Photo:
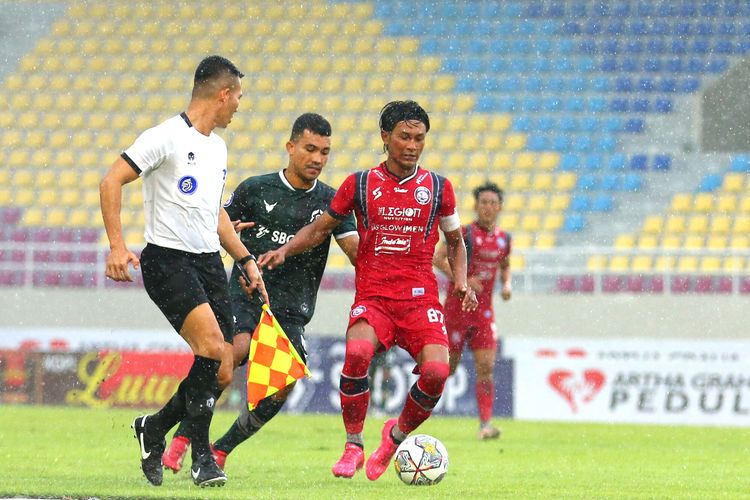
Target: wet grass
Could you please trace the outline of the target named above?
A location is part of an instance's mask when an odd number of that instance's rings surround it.
[[[76,498],[349,499],[460,498],[748,498],[750,494],[748,467],[750,452],[750,428],[713,428],[541,423],[500,421],[504,434],[499,441],[477,442],[475,419],[438,417],[430,420],[419,431],[440,437],[450,453],[450,469],[444,482],[432,487],[404,486],[389,469],[377,482],[369,482],[362,473],[351,480],[334,479],[329,470],[343,448],[343,429],[339,415],[280,415],[261,432],[230,455],[226,470],[230,482],[223,488],[201,490],[192,484],[187,467],[177,475],[167,474],[162,487],[150,487],[140,472],[137,445],[128,428],[137,411],[46,407],[0,406],[0,457],[4,472],[0,476],[0,497],[13,495]],[[377,444],[383,419],[370,417],[366,429],[366,451],[371,452]],[[220,435],[236,417],[233,413],[219,412],[213,420],[212,437]]]

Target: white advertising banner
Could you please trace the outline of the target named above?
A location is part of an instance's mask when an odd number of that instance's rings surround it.
[[[519,419],[619,423],[682,424],[699,425],[750,426],[750,341],[606,340],[576,339],[507,339],[503,344],[503,355],[514,359],[514,416]]]

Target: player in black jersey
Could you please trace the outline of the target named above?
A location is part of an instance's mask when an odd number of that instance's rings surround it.
[[[286,146],[290,158],[287,167],[282,171],[248,178],[239,185],[224,206],[233,221],[239,221],[244,228],[239,237],[251,253],[258,255],[278,248],[292,238],[296,232],[322,214],[335,194],[335,189],[319,181],[318,177],[327,162],[330,151],[331,126],[327,120],[318,114],[306,113],[297,118]],[[330,238],[322,244],[306,252],[288,258],[282,266],[264,272],[263,276],[274,314],[297,351],[306,362],[304,327],[312,319],[318,290],[328,257]],[[252,412],[244,404],[239,416],[223,437],[216,441],[213,450],[218,465],[223,468],[227,456],[236,446],[250,437],[278,413],[293,388],[293,384],[262,400]],[[233,275],[230,281],[230,296],[235,317],[234,358],[235,368],[247,361],[251,336],[261,315],[260,301],[249,299],[238,285],[237,269],[233,269]],[[354,219],[350,217],[337,227],[332,235],[353,264],[355,259],[359,240]],[[163,465],[177,473],[190,440],[179,428],[163,458]]]

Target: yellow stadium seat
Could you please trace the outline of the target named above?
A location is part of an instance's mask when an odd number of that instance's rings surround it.
[[[686,255],[680,257],[678,261],[677,270],[680,272],[696,272],[698,269],[698,257],[691,255]]]
[[[480,134],[473,132],[465,132],[461,134],[461,138],[459,143],[461,148],[466,151],[474,151],[480,148],[481,144],[480,139]]]
[[[83,195],[83,206],[90,207],[99,207],[99,194],[98,190],[92,189],[85,189]]]
[[[501,151],[504,147],[504,138],[502,134],[489,132],[483,135],[482,140],[482,148],[487,151]],[[510,158],[509,154],[507,158]]]
[[[661,243],[661,247],[667,249],[677,249],[681,248],[682,244],[682,237],[677,235],[671,234],[667,234],[662,237]]]
[[[672,255],[661,255],[656,258],[654,270],[660,272],[667,272],[675,270],[676,257]]]
[[[524,152],[516,155],[515,160],[515,168],[520,169],[530,169],[535,167],[536,161],[536,154],[528,152]]]
[[[10,152],[7,160],[8,166],[13,167],[27,167],[30,159],[29,151],[24,149],[15,149]]]
[[[493,156],[491,164],[493,170],[497,170],[502,169],[510,169],[512,165],[512,155],[505,153],[497,153]]]
[[[539,155],[538,166],[545,170],[552,170],[558,167],[560,161],[560,157],[559,153],[553,152],[546,152]]]
[[[537,214],[526,214],[522,220],[521,227],[524,231],[533,232],[538,231],[541,227],[541,217]]]
[[[489,129],[495,132],[503,132],[509,129],[512,123],[511,115],[503,114],[505,115],[494,115],[490,120],[490,125]]]
[[[483,114],[476,114],[468,117],[467,126],[468,129],[475,132],[484,132],[488,130],[489,126],[489,115]]]
[[[509,258],[510,265],[511,269],[516,270],[521,270],[525,269],[526,265],[526,260],[524,256],[520,254],[512,253]]]
[[[350,266],[349,260],[348,260],[347,256],[343,254],[331,253],[328,259],[328,266],[333,269],[344,269]]]
[[[554,194],[550,199],[549,210],[558,212],[567,210],[570,203],[570,195],[566,194]]]
[[[663,218],[659,215],[650,215],[646,217],[643,226],[643,232],[653,234],[658,234],[662,232],[663,226]]]
[[[13,173],[12,182],[14,187],[29,187],[33,184],[34,180],[34,175],[28,170],[18,170]]]
[[[513,250],[522,249],[527,249],[531,247],[533,239],[531,234],[523,232],[515,232],[512,236],[512,246]]]
[[[0,205],[6,206],[11,204],[13,200],[13,196],[10,188],[0,187]],[[1,187],[4,184],[0,184]]]
[[[559,191],[568,191],[572,189],[575,185],[577,181],[577,177],[574,173],[568,172],[558,174],[556,180],[555,185],[555,189]]]
[[[634,235],[630,234],[621,234],[616,237],[614,245],[616,249],[632,249],[635,245],[635,239]]]
[[[605,270],[607,262],[607,256],[595,254],[588,257],[587,262],[587,270],[593,272],[600,272]]]
[[[745,179],[745,175],[741,173],[726,173],[724,177],[722,185],[722,190],[730,192],[739,192],[744,190]]]
[[[690,194],[681,193],[679,194],[675,194],[672,199],[671,207],[670,207],[673,212],[687,212],[691,210],[692,206],[692,199]]]
[[[737,209],[737,199],[736,195],[732,194],[722,194],[717,198],[715,210],[719,212],[730,213],[734,213]]]
[[[710,228],[711,234],[725,234],[729,232],[731,228],[732,221],[732,217],[728,215],[715,215],[711,219]]]
[[[527,210],[538,212],[536,211],[546,211],[548,208],[548,197],[543,194],[532,194],[528,199],[526,206]]]
[[[738,199],[739,203],[739,207],[738,208],[739,212],[746,213],[750,213],[750,196],[746,195],[743,196]]]
[[[21,221],[21,225],[32,226],[39,226],[45,223],[45,217],[42,209],[35,207],[30,207],[24,211]]]
[[[338,172],[338,171],[333,173],[329,178],[329,183],[332,187],[337,188],[340,186],[349,174],[350,173],[344,172]]]
[[[59,173],[57,179],[57,185],[63,188],[68,188],[79,187],[80,182],[77,170],[66,170]]]
[[[609,270],[613,272],[626,272],[629,268],[629,256],[625,255],[615,255],[610,257],[608,267]]]
[[[503,207],[504,210],[514,212],[518,212],[526,208],[526,198],[524,195],[516,193],[511,193],[504,196]]]
[[[700,258],[700,271],[707,273],[713,273],[717,272],[721,270],[721,257],[709,255],[707,255]]]
[[[518,214],[514,213],[501,213],[499,220],[499,226],[505,231],[513,232],[519,225],[519,218]]]
[[[468,213],[474,210],[475,204],[475,200],[471,194],[465,194],[462,199],[460,209],[462,213]]]
[[[678,215],[669,215],[666,222],[665,229],[666,233],[681,233],[685,231],[685,217]]]
[[[506,136],[505,143],[505,148],[510,151],[516,151],[523,150],[526,146],[527,136],[524,134],[515,133],[511,133]]]
[[[467,168],[485,171],[489,168],[489,159],[486,153],[482,152],[476,152],[472,153],[468,156]]]
[[[693,205],[692,207],[693,211],[705,213],[709,212],[713,209],[714,199],[712,193],[697,193],[693,198]]]
[[[457,152],[453,152],[446,158],[445,166],[450,169],[461,169],[465,167],[465,157],[463,153]]]
[[[737,233],[741,233],[745,234],[750,233],[750,216],[746,215],[739,215],[735,217],[733,228],[733,232]]]
[[[45,188],[56,187],[57,172],[54,170],[42,170],[37,173],[35,179],[35,187],[40,188]]]
[[[546,232],[542,232],[537,234],[535,242],[535,248],[540,249],[550,249],[556,247],[556,238],[554,234]]]
[[[654,234],[641,234],[638,239],[638,249],[653,249],[657,247],[658,243],[658,237]]]
[[[653,266],[653,257],[650,255],[635,255],[631,261],[631,270],[634,272],[650,272]]]
[[[508,174],[494,172],[489,175],[491,181],[504,190],[507,190],[507,186],[509,185]]]
[[[727,273],[738,273],[744,271],[745,263],[745,257],[739,256],[725,256],[722,262],[722,270]]]
[[[50,206],[58,204],[58,191],[54,189],[44,189],[39,192],[38,197],[38,202],[40,206]]]
[[[531,182],[530,175],[525,173],[517,173],[512,176],[510,184],[509,189],[513,191],[524,191],[528,190],[531,186]]]
[[[726,236],[720,235],[712,235],[707,239],[706,247],[713,250],[722,250],[726,248],[726,240],[727,240]]]
[[[554,178],[552,174],[544,172],[542,173],[537,173],[534,177],[532,185],[532,189],[539,191],[547,191],[551,190],[553,186],[553,182]]]
[[[744,235],[733,235],[730,243],[729,248],[733,250],[745,250],[750,248],[750,236]]]
[[[691,233],[705,233],[708,229],[708,215],[692,215],[689,220],[687,227],[687,231]]]
[[[66,210],[61,208],[50,208],[45,215],[45,219],[44,221],[45,225],[54,226],[63,226],[67,224],[68,215]]]
[[[36,204],[37,200],[36,191],[32,189],[28,188],[23,188],[19,189],[13,189],[13,199],[12,204],[21,207],[27,207],[33,204]]]
[[[683,247],[689,249],[702,249],[704,246],[704,241],[705,241],[704,237],[700,235],[688,234],[685,238],[683,243]]]
[[[559,213],[550,213],[545,216],[543,226],[544,231],[558,231],[562,227],[564,219],[563,215]]]
[[[463,188],[467,190],[469,194],[473,197],[473,189],[488,182],[486,175],[479,173],[469,173],[464,176]]]

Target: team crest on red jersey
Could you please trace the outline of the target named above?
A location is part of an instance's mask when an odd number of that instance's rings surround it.
[[[431,202],[432,196],[431,192],[428,188],[423,186],[419,186],[414,193],[415,200],[421,205],[425,205]]]
[[[366,307],[361,305],[358,305],[352,309],[350,314],[352,318],[358,317],[366,311]]]

